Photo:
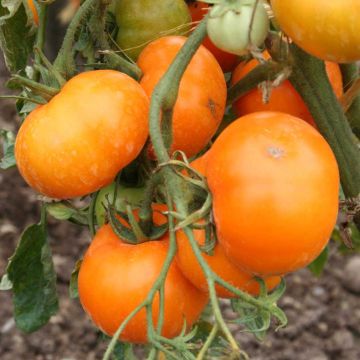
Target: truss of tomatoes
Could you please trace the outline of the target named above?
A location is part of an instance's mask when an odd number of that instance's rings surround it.
[[[269,291],[278,285],[282,276],[306,266],[318,256],[327,244],[335,224],[338,210],[339,184],[339,170],[331,148],[315,128],[305,121],[312,122],[311,117],[302,119],[292,115],[278,103],[274,112],[262,109],[239,110],[239,103],[234,105],[241,115],[219,135],[205,155],[198,156],[206,147],[217,131],[225,112],[227,87],[223,71],[212,53],[202,45],[195,54],[181,80],[178,97],[173,112],[173,137],[170,152],[181,150],[189,157],[198,158],[190,165],[205,177],[213,199],[213,213],[218,241],[212,255],[203,253],[204,259],[218,275],[236,287],[253,295],[259,295],[260,287],[254,276],[263,278]],[[82,73],[69,80],[58,94],[46,104],[38,107],[26,118],[18,133],[15,146],[15,155],[19,171],[30,186],[41,194],[56,199],[66,199],[88,195],[112,184],[117,174],[136,159],[142,151],[153,161],[155,157],[151,145],[144,151],[148,136],[149,99],[156,85],[186,41],[183,36],[165,36],[150,42],[140,53],[137,62],[143,73],[140,83],[115,70],[96,70]],[[98,230],[84,257],[79,274],[79,294],[82,305],[97,326],[112,336],[120,324],[144,299],[161,271],[169,245],[169,234],[165,232],[159,240],[132,245],[119,238],[100,213]],[[176,260],[172,263],[165,282],[164,322],[161,333],[167,337],[175,337],[181,333],[185,321],[188,330],[196,322],[208,301],[208,293],[206,280],[184,233],[179,229],[176,234],[178,249]],[[120,336],[121,340],[137,343],[147,342],[145,308],[129,322]],[[205,243],[205,230],[194,230],[196,240],[200,246]],[[229,291],[219,286],[216,290],[219,297],[233,297]],[[157,297],[153,305],[153,321],[157,324],[159,303]],[[158,225],[166,223],[167,217],[154,215],[154,223]],[[153,204],[154,209],[164,210],[163,206]]]

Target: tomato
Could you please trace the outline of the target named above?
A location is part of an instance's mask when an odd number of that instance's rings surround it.
[[[98,232],[86,253],[79,272],[78,285],[81,304],[97,326],[108,335],[112,336],[122,322],[145,298],[159,275],[165,260],[168,249],[168,241],[151,241],[136,245],[130,245],[123,242],[116,236],[109,225],[104,225]],[[208,301],[208,296],[194,287],[182,274],[173,261],[165,282],[165,289],[164,322],[161,335],[172,338],[180,334],[185,322],[188,330],[198,318]],[[142,309],[128,324],[120,336],[120,340],[137,343],[147,343],[147,325],[145,309]],[[159,300],[157,295],[152,306],[154,323],[156,326],[159,310]]]
[[[302,1],[292,0],[285,1],[281,0],[271,0],[272,7],[276,20],[279,24],[284,32],[299,46],[307,52],[322,59],[340,63],[345,62],[353,62],[360,59],[360,23],[359,19],[360,9],[360,2],[357,0],[306,0]]]
[[[119,29],[116,41],[120,48],[130,57],[135,61],[142,50],[149,42],[166,35],[181,35],[185,34],[190,30],[191,24],[191,19],[189,11],[186,4],[183,0],[161,0],[157,1],[149,0],[118,0],[115,11],[116,15],[116,19]]]
[[[117,186],[117,195],[115,203],[115,208],[119,211],[126,212],[126,204],[135,205],[139,205],[143,199],[144,193],[144,187],[126,187],[122,185]],[[98,225],[102,225],[105,223],[106,213],[104,205],[108,206],[107,205],[107,197],[112,204],[114,198],[116,186],[116,182],[114,182],[100,190],[96,198],[95,209],[95,213]]]
[[[227,52],[238,55],[243,55],[247,53],[252,46],[258,46],[262,45],[267,35],[269,28],[269,19],[262,0],[239,0],[226,2],[214,5],[210,11],[207,26],[208,35],[212,42],[219,48]]]
[[[335,224],[338,210],[339,178],[338,166],[330,147],[318,131],[305,122],[288,114],[276,112],[257,112],[240,118],[227,127],[216,140],[209,153],[206,173],[209,186],[213,196],[213,209],[219,242],[224,248],[226,255],[239,267],[251,273],[264,276],[284,274],[306,266],[319,255],[327,243]]]
[[[188,157],[192,157],[205,147],[215,133],[222,119],[224,113],[226,100],[226,84],[223,72],[214,57],[204,46],[200,46],[187,68],[181,80],[178,97],[173,111],[173,140],[171,151],[180,150],[184,151]],[[147,46],[141,54],[137,62],[143,72],[143,76],[140,83],[150,97],[155,86],[166,71],[180,49],[186,41],[186,37],[172,36],[158,39]]]
[[[224,72],[229,72],[233,70],[236,65],[237,61],[237,56],[223,51],[216,47],[211,41],[208,36],[204,39],[203,44],[214,56],[220,65]],[[194,1],[189,4],[189,8],[193,22],[197,22],[201,21],[203,17],[207,14],[209,8],[209,4],[198,1]]]
[[[213,255],[201,254],[211,268],[216,273],[222,278],[238,288],[253,295],[259,295],[259,283],[255,280],[253,276],[236,267],[226,256],[221,245],[218,242],[215,247]],[[177,231],[176,236],[177,237],[178,251],[176,259],[179,267],[182,272],[196,287],[205,292],[208,292],[208,287],[206,279],[188,240],[187,237],[183,231]],[[205,176],[210,150],[202,156],[191,162],[190,166]],[[221,286],[216,285],[216,291],[218,296],[224,298],[229,298],[235,296]],[[194,230],[194,235],[197,242],[202,246],[205,242],[205,230]],[[266,280],[266,284],[269,290],[273,289],[280,281],[280,277],[271,277]]]
[[[278,111],[287,113],[300,118],[315,126],[315,122],[307,106],[298,93],[289,81],[285,80],[278,86],[271,90],[269,101],[266,103],[263,102],[262,90],[258,89],[253,89],[233,103],[233,111],[239,116],[241,116],[258,111]],[[340,69],[338,64],[329,62],[325,63],[327,73],[335,94],[339,99],[343,93],[342,77]],[[233,73],[231,81],[232,85],[236,83],[259,64],[257,60],[254,59],[245,64],[239,64]],[[270,57],[266,51],[263,56],[267,59]]]
[[[202,254],[203,257],[214,272],[229,283],[243,291],[247,292],[253,295],[259,295],[260,286],[253,276],[238,268],[226,257],[223,247],[219,244],[216,244],[212,255]],[[208,292],[208,285],[204,274],[192,249],[187,237],[183,231],[177,231],[177,237],[178,251],[176,259],[179,267],[182,272],[193,285],[204,292]],[[267,290],[271,290],[280,283],[281,278],[277,275],[266,279]],[[216,284],[216,291],[218,296],[224,298],[230,298],[235,296],[223,287]],[[202,246],[205,242],[205,230],[194,230],[195,239]]]
[[[18,133],[15,146],[15,156],[20,172],[29,185],[42,194],[54,198],[63,199],[86,195],[99,189],[112,182],[118,172],[139,154],[148,136],[148,116],[149,100],[140,85],[127,75],[111,70],[98,70],[82,73],[69,80],[58,94],[47,104],[38,107],[26,118]]]
[[[35,24],[38,25],[39,23],[39,18],[37,10],[35,5],[34,0],[28,0],[28,6],[29,6],[33,16]]]

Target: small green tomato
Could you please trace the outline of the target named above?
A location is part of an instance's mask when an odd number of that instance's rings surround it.
[[[214,5],[210,12],[209,18],[207,24],[207,29],[208,35],[211,40],[217,47],[226,52],[238,55],[243,55],[247,53],[252,46],[259,47],[264,41],[269,30],[269,19],[265,9],[263,0],[227,0],[219,4]]]

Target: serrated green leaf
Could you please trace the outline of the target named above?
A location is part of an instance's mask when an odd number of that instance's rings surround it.
[[[5,130],[1,129],[0,132],[0,138],[2,138],[3,148],[3,157],[0,161],[0,168],[3,169],[7,169],[12,167],[16,165],[16,163],[14,153],[14,148],[15,138],[14,134],[10,131]]]
[[[12,283],[9,279],[7,274],[4,274],[1,279],[0,284],[0,290],[3,291],[11,290],[12,288]]]
[[[58,308],[58,300],[56,288],[56,276],[53,265],[50,246],[48,244],[45,230],[42,225],[31,225],[24,231],[14,254],[11,258],[7,270],[8,276],[13,285],[14,314],[17,327],[26,332],[32,332],[38,329],[47,323],[51,316],[57,312]]]
[[[74,268],[71,274],[69,289],[70,298],[74,299],[79,297],[78,288],[78,276],[82,261],[83,260],[78,260],[76,263]]]
[[[329,250],[328,252],[328,247],[325,247],[324,249],[318,257],[309,265],[308,266],[309,270],[316,276],[319,277],[322,273],[327,262],[328,258]]]
[[[0,45],[4,55],[6,65],[10,72],[17,72],[25,69],[30,54],[31,54],[35,38],[34,28],[28,25],[28,17],[26,9],[21,0],[3,0],[0,6]]]

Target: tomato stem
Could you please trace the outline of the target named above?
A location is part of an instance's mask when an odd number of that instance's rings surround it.
[[[317,125],[319,130],[329,143],[339,164],[340,176],[345,196],[354,198],[358,196],[360,192],[360,172],[359,149],[354,141],[354,137],[346,117],[332,89],[326,73],[324,63],[320,60],[306,53],[294,44],[291,44],[290,48],[294,64],[292,73],[289,79],[301,96],[307,105]]]
[[[351,105],[346,114],[349,121],[351,127],[356,136],[360,139],[360,95],[358,94],[353,100]],[[355,63],[350,64],[341,64],[340,66],[342,74],[345,92],[352,86],[352,84],[360,78],[359,73],[359,66]]]
[[[258,86],[259,83],[266,81],[272,81],[276,79],[285,69],[285,65],[281,63],[275,62],[271,60],[257,66],[242,78],[229,89],[228,94],[227,105],[230,105],[239,98],[254,88]]]
[[[47,5],[42,3],[40,4],[39,5],[39,25],[38,25],[36,37],[35,44],[34,48],[37,48],[41,50],[44,49],[47,18]],[[40,78],[40,72],[35,68],[35,69],[33,76],[33,80],[37,82]],[[40,64],[41,60],[39,52],[35,52],[35,59],[34,57],[35,64]]]

